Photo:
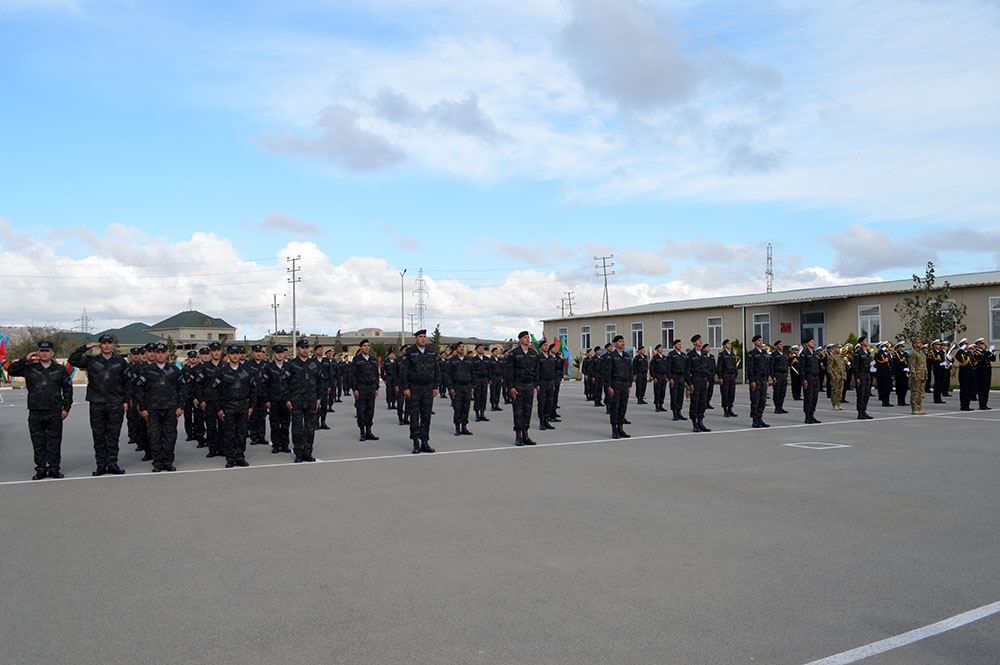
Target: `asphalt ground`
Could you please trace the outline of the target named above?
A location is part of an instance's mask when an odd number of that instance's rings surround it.
[[[0,407],[0,662],[12,664],[256,663],[505,663],[832,664],[830,657],[1000,600],[999,411],[957,412],[957,395],[945,406],[926,404],[931,416],[911,416],[908,408],[870,407],[874,421],[856,421],[852,403],[835,415],[821,398],[818,425],[803,426],[800,402],[787,402],[791,415],[767,415],[771,429],[750,430],[745,387],[739,391],[736,419],[722,418],[717,394],[705,423],[715,431],[698,435],[649,406],[629,405],[632,439],[612,441],[605,412],[583,401],[578,382],[563,385],[558,430],[532,433],[539,447],[514,448],[509,405],[487,423],[470,423],[474,436],[453,438],[449,403],[437,401],[432,440],[439,453],[410,455],[406,432],[380,401],[375,428],[379,442],[358,443],[350,399],[336,405],[331,431],[316,432],[316,463],[295,465],[266,447],[248,447],[249,469],[227,469],[192,444],[178,441],[177,473],[153,475],[123,438],[125,476],[95,478],[83,390],[65,426],[63,480],[25,481],[33,473],[22,391],[4,391]],[[1000,660],[1000,614],[993,615],[860,661],[877,665],[997,664]],[[821,441],[848,446],[814,451],[782,444]]]

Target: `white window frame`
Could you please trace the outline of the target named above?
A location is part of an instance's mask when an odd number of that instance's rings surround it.
[[[878,302],[874,304],[857,305],[857,335],[859,339],[863,336],[868,337],[870,342],[876,342],[881,341],[882,324],[881,319],[881,306]],[[878,324],[878,335],[873,335],[871,329],[871,325],[868,326],[869,330],[863,332],[862,323],[862,310],[868,310],[873,308],[878,308],[877,322]],[[865,319],[870,322],[873,317],[869,314],[865,314]]]
[[[618,334],[616,324],[605,324],[605,330],[606,344],[611,343],[613,338]]]
[[[630,326],[631,332],[632,347],[637,350],[639,347],[644,345],[644,331],[642,322],[632,322]]]
[[[581,347],[584,351],[588,349],[592,348],[591,331],[591,326],[587,325],[588,326],[581,326],[580,335]]]
[[[661,335],[661,343],[663,346],[668,348],[672,346],[675,332],[675,325],[674,320],[663,320],[660,325]]]
[[[990,342],[1000,342],[1000,326],[994,328],[993,321],[993,310],[1000,312],[1000,296],[990,296],[988,299],[988,317],[990,333]]]
[[[761,335],[765,345],[771,344],[771,334],[772,330],[771,323],[771,312],[759,312],[752,315],[753,336]],[[766,320],[758,320],[758,317],[766,317]]]
[[[714,349],[719,349],[724,338],[724,316],[712,316],[706,318],[706,329],[708,344]],[[717,319],[717,324],[711,323]]]

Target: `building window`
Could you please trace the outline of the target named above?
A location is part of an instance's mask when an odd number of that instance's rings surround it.
[[[213,338],[213,333],[209,333],[211,332],[207,333],[207,338],[208,340],[212,340]]]
[[[989,297],[989,312],[990,338],[991,342],[1000,341],[1000,296]]]
[[[591,348],[591,330],[590,326],[581,326],[581,348],[586,350]]]
[[[769,345],[771,342],[771,320],[770,313],[759,313],[753,315],[753,336],[760,335],[765,345]]]
[[[672,346],[674,339],[674,321],[661,321],[661,344],[666,347]]]
[[[876,342],[880,340],[881,326],[880,305],[858,306],[858,337],[868,337],[871,342]]]
[[[189,337],[191,339],[195,339],[196,335],[194,334],[190,334]]]
[[[557,338],[560,344],[560,347],[566,346],[568,343],[568,328],[559,328],[557,331]]]
[[[717,349],[721,347],[723,336],[723,317],[708,317],[707,322],[707,329],[708,343],[712,348]]]
[[[606,343],[611,343],[612,339],[617,335],[617,329],[616,324],[606,324],[605,328],[606,336]]]
[[[643,332],[643,323],[631,323],[632,343],[633,349],[638,349],[639,347],[644,345]]]

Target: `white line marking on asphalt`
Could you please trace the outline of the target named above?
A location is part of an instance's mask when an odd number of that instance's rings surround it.
[[[963,626],[990,616],[1000,612],[1000,601],[998,601],[954,616],[944,620],[889,638],[831,656],[810,662],[805,665],[846,665],[892,650],[908,645]]]

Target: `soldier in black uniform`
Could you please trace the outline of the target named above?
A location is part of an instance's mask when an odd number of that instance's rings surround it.
[[[85,397],[89,403],[90,419],[96,463],[95,476],[111,473],[116,475],[124,473],[118,464],[119,441],[123,420],[128,408],[128,397],[129,379],[127,375],[128,363],[114,352],[114,338],[108,334],[100,335],[98,344],[85,344],[76,349],[69,357],[69,362],[72,366],[87,372],[88,385]],[[97,346],[101,347],[98,355],[85,355],[86,351]]]
[[[128,439],[128,444],[138,444],[138,428],[135,421],[142,418],[138,415],[138,410],[134,404],[132,391],[134,378],[141,366],[141,347],[132,347],[129,352],[128,364],[125,371],[126,387],[126,399],[128,403],[128,407],[125,418],[127,427]]]
[[[592,362],[592,394],[594,401],[594,406],[599,407],[604,405],[602,400],[604,392],[603,378],[601,368],[602,354],[600,346],[594,346],[594,356]]]
[[[906,397],[910,387],[909,374],[910,369],[908,357],[905,351],[905,344],[901,341],[896,344],[891,356],[891,362],[893,379],[897,400],[897,406],[907,406]],[[922,387],[917,387],[918,391]]]
[[[555,368],[548,354],[548,344],[543,342],[540,347],[538,370],[538,405],[539,431],[556,428],[549,424],[551,412],[551,404],[554,397],[554,382],[556,378]]]
[[[63,421],[69,414],[73,401],[73,390],[71,378],[65,367],[53,361],[53,345],[48,339],[38,342],[38,350],[21,359],[12,362],[7,369],[11,377],[19,376],[24,377],[27,390],[28,428],[34,452],[35,474],[32,479],[39,480],[49,477],[59,479],[64,477],[60,470]]]
[[[490,410],[496,412],[503,409],[499,406],[503,391],[503,366],[500,357],[500,351],[498,347],[492,347],[489,362],[489,377],[490,395],[489,397],[491,406]]]
[[[227,349],[227,361],[218,370],[213,381],[212,389],[218,399],[219,407],[217,415],[222,422],[224,437],[224,448],[226,459],[226,468],[250,466],[245,457],[246,441],[243,435],[257,398],[254,377],[246,366],[240,364],[238,345],[230,345]]]
[[[554,344],[549,346],[549,358],[554,368],[553,393],[549,405],[548,423],[562,421],[558,414],[559,406],[559,399],[561,384],[563,380],[565,364],[562,356]]]
[[[877,351],[873,354],[876,365],[876,372],[875,376],[877,393],[883,407],[892,407],[893,405],[890,400],[892,389],[892,372],[891,359],[887,340],[879,344]]]
[[[820,378],[822,371],[818,357],[814,349],[816,340],[809,336],[804,342],[804,347],[800,356],[800,369],[802,374],[803,408],[806,424],[820,424],[815,415],[820,389]]]
[[[489,420],[485,415],[488,393],[490,374],[490,360],[485,354],[485,350],[483,344],[475,344],[475,353],[471,358],[473,382],[473,409],[476,414],[476,422],[484,422]]]
[[[149,439],[149,452],[152,458],[152,472],[176,471],[173,465],[177,434],[177,421],[183,413],[183,406],[187,400],[188,390],[183,378],[183,373],[177,366],[168,362],[168,347],[163,343],[157,343],[154,349],[153,362],[146,364],[136,380],[136,397],[141,416],[147,424]]]
[[[385,359],[382,363],[380,370],[381,379],[385,382],[387,410],[395,410],[397,397],[396,390],[396,366],[397,362],[396,357],[395,350],[390,348]]]
[[[668,362],[664,354],[662,345],[658,344],[654,349],[653,355],[649,364],[649,373],[653,383],[654,403],[654,412],[665,412],[664,404],[668,382]]]
[[[220,342],[211,342],[209,347],[210,354],[208,362],[199,364],[199,369],[195,384],[195,389],[200,408],[204,414],[205,426],[205,437],[208,450],[206,457],[212,458],[223,454],[223,441],[222,422],[218,416],[221,406],[213,387],[215,375],[222,367],[222,347]]]
[[[452,355],[445,364],[446,372],[445,381],[452,405],[453,411],[453,422],[456,436],[473,434],[467,428],[469,412],[474,389],[474,366],[471,360],[466,357],[464,345],[461,341],[452,345]]]
[[[991,410],[988,403],[992,379],[992,363],[996,361],[996,349],[993,345],[988,349],[984,338],[978,338],[974,344],[978,354],[976,364],[976,395],[978,399],[978,408],[981,410]]]
[[[858,413],[857,420],[873,419],[867,412],[867,407],[871,394],[871,379],[875,365],[869,351],[869,342],[867,337],[861,337],[856,345],[853,358],[853,364],[855,369],[856,407]]]
[[[144,451],[141,461],[151,461],[153,458],[149,447],[148,424],[140,415],[136,420],[137,440],[137,451]],[[141,347],[142,351],[140,355],[140,362],[135,373],[132,376],[134,382],[138,378],[145,366],[153,362],[153,359],[156,343],[150,342]],[[136,388],[133,383],[133,390]]]
[[[667,355],[667,368],[670,391],[671,410],[673,414],[673,420],[688,420],[682,413],[685,390],[685,379],[687,372],[687,357],[682,350],[682,343],[680,339],[676,339],[673,344],[673,348]]]
[[[762,420],[767,398],[767,388],[771,380],[771,365],[760,335],[754,335],[752,341],[754,348],[747,354],[746,375],[750,383],[750,408],[753,428],[765,428],[770,426]]]
[[[364,338],[360,344],[359,353],[355,356],[351,369],[350,376],[352,393],[355,399],[356,419],[359,430],[359,441],[375,440],[380,438],[372,433],[373,419],[379,384],[379,370],[378,361],[370,355],[370,341]]]
[[[958,342],[958,348],[954,354],[954,361],[958,368],[958,373],[960,404],[960,411],[972,411],[971,403],[973,399],[977,397],[976,390],[976,372],[975,367],[978,355],[974,346],[966,344],[968,340],[964,338]]]
[[[410,423],[410,437],[412,441],[412,453],[432,453],[436,451],[429,445],[430,424],[434,397],[438,396],[437,388],[441,381],[438,353],[427,346],[427,334],[425,328],[415,332],[415,345],[409,348],[400,361],[400,386],[407,401],[407,406]]]
[[[789,365],[790,373],[790,383],[792,395],[794,401],[801,401],[802,397],[802,379],[800,365],[800,360],[799,356],[802,348],[798,345],[793,345],[790,349]]]
[[[649,373],[649,363],[644,346],[639,346],[632,361],[632,371],[635,388],[635,393],[637,400],[637,404],[643,405],[647,403],[644,398],[646,392],[647,380]]]
[[[322,344],[315,344],[313,359],[319,365],[325,378],[320,398],[320,404],[317,409],[317,417],[318,421],[315,430],[327,430],[331,428],[326,424],[327,415],[332,408],[333,391],[330,389],[338,374],[343,375],[349,373],[349,368],[345,366],[339,366],[339,371],[334,369],[333,360],[325,355]],[[344,382],[344,390],[350,390],[350,381],[348,376]]]
[[[292,442],[296,462],[311,462],[316,461],[312,454],[317,423],[317,412],[321,405],[322,397],[327,384],[328,373],[320,361],[309,356],[309,341],[301,337],[296,343],[297,356],[287,363],[289,398],[287,405],[291,414]]]
[[[789,369],[789,359],[784,350],[784,345],[782,339],[775,342],[773,350],[769,357],[773,387],[772,399],[775,407],[774,414],[787,414],[788,412],[783,406],[787,393]]]
[[[265,395],[265,407],[268,411],[271,433],[272,454],[291,453],[289,435],[291,419],[288,365],[286,361],[287,348],[282,344],[274,344],[272,348],[273,359],[265,364],[259,376],[260,381],[257,386],[257,393]]]
[[[252,404],[253,412],[249,419],[250,445],[269,445],[266,436],[266,425],[268,410],[266,405],[268,398],[266,390],[260,389],[265,380],[262,375],[266,362],[266,354],[263,345],[256,344],[251,347],[252,358],[246,365],[251,373],[256,387],[256,402]]]
[[[720,384],[720,395],[725,417],[738,417],[733,411],[738,370],[738,360],[733,350],[730,339],[724,339],[723,344],[723,350],[719,353],[716,371]]]
[[[195,401],[189,389],[188,397],[182,405],[184,421],[185,441],[197,441],[199,438],[196,432],[195,417],[200,411],[195,404]],[[186,386],[190,386],[194,384],[199,362],[199,356],[197,350],[189,350],[186,355],[186,360],[184,364],[181,368],[182,380]]]
[[[399,426],[409,425],[409,415],[407,406],[408,400],[403,394],[401,383],[401,367],[402,359],[406,353],[409,347],[405,345],[400,348],[399,358],[393,368],[394,373],[393,377],[395,389],[397,393],[395,404]]]
[[[585,400],[589,401],[592,400],[591,391],[591,376],[592,350],[588,348],[580,362],[580,369],[584,390],[584,394]]]
[[[601,362],[601,370],[606,393],[606,403],[609,407],[610,422],[612,430],[612,438],[630,438],[629,434],[624,431],[623,427],[626,415],[632,381],[632,361],[624,352],[624,336],[617,335],[612,339],[613,349],[603,356]]]
[[[702,347],[702,354],[706,357],[706,361],[710,370],[710,374],[708,380],[708,385],[706,403],[705,408],[709,410],[714,410],[714,406],[711,404],[714,394],[714,387],[716,382],[717,368],[717,364],[716,357],[712,355],[710,343],[705,342]]]
[[[526,330],[518,334],[519,344],[508,352],[504,367],[505,380],[509,388],[509,393],[513,406],[513,419],[515,435],[515,446],[536,445],[527,433],[530,428],[531,414],[534,398],[539,392],[538,376],[539,368],[539,359],[537,353],[530,343],[530,335]]]
[[[689,415],[694,432],[709,432],[712,431],[703,424],[708,395],[708,384],[712,376],[711,367],[706,356],[702,352],[703,342],[700,334],[696,334],[691,338],[692,348],[687,355],[686,370],[684,382],[690,392]]]

